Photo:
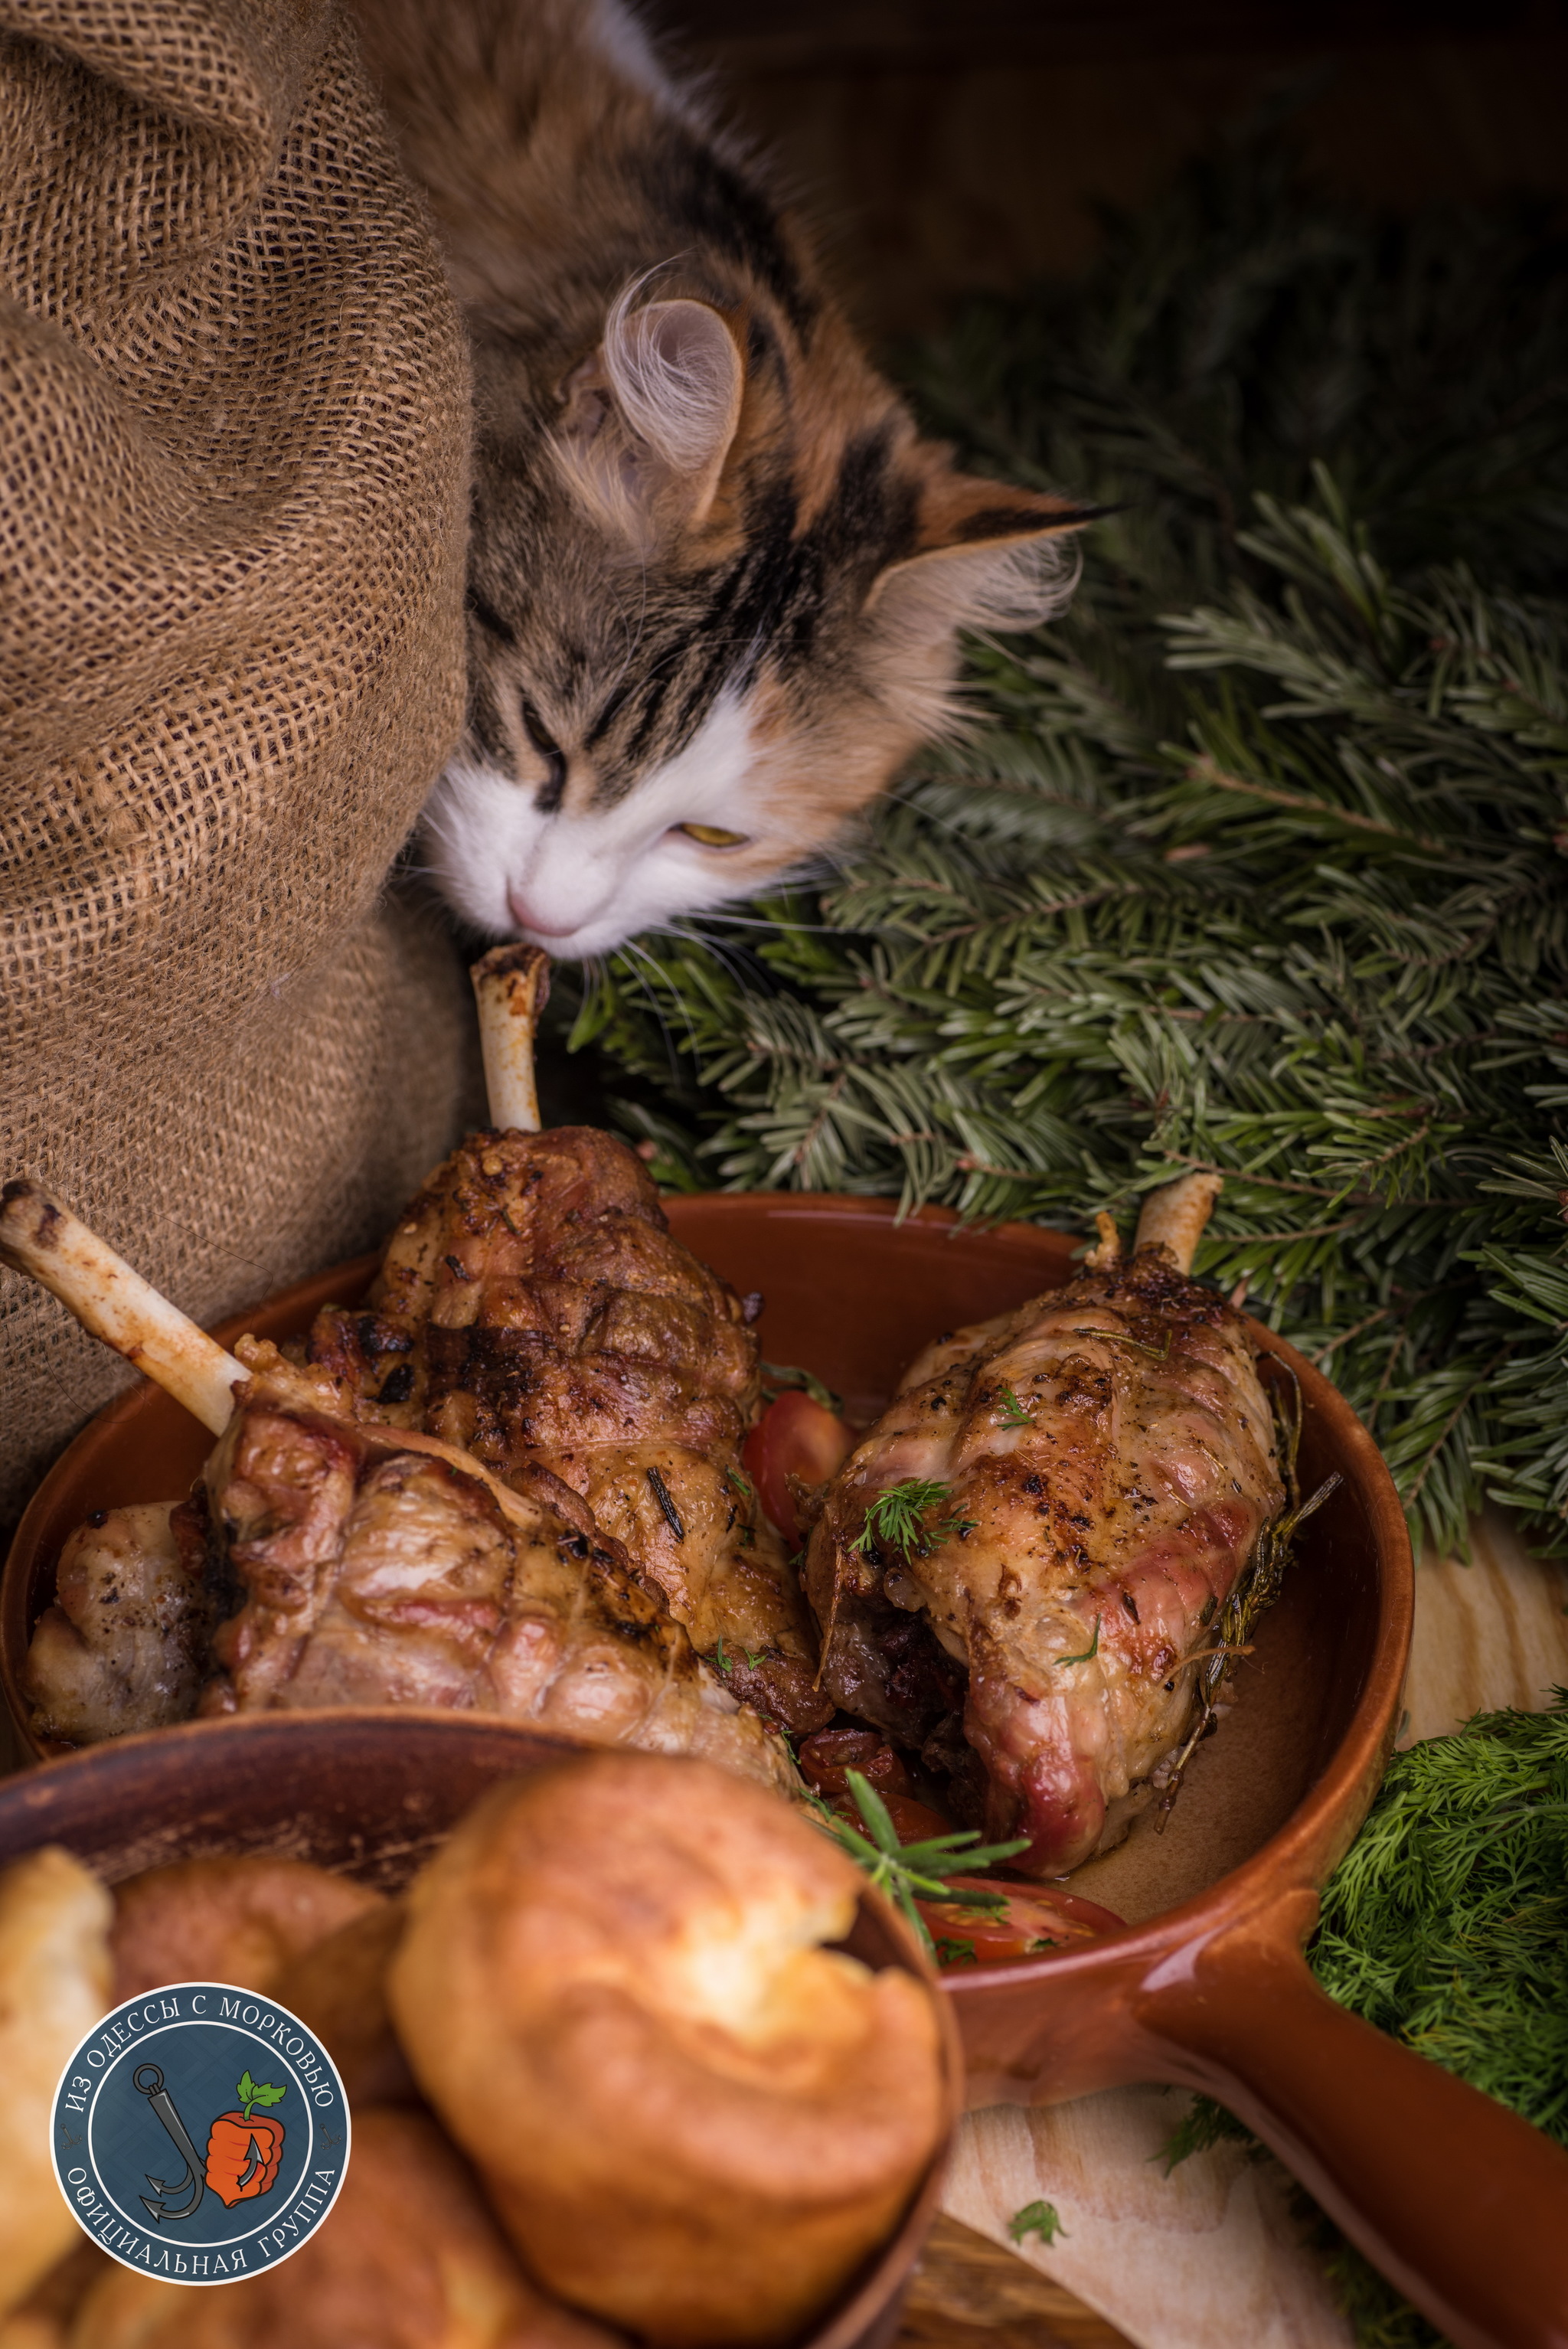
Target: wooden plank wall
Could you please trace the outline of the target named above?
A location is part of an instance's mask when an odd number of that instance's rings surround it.
[[[654,0],[652,15],[717,73],[739,122],[772,150],[817,209],[864,326],[889,336],[934,325],[962,293],[1081,268],[1098,242],[1097,205],[1133,205],[1158,189],[1185,158],[1285,84],[1317,85],[1295,119],[1305,160],[1327,185],[1380,204],[1403,207],[1430,197],[1470,200],[1520,188],[1567,199],[1568,8],[1559,0],[1318,0],[1311,6],[1251,0]]]

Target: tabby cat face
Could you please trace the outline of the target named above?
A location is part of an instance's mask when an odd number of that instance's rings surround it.
[[[954,472],[945,451],[919,439],[906,411],[830,311],[798,336],[767,305],[681,296],[648,301],[634,285],[611,308],[599,346],[546,383],[514,337],[478,343],[480,442],[469,603],[470,694],[467,737],[426,812],[427,859],[451,903],[480,930],[524,936],[567,958],[602,954],[636,933],[746,895],[828,848],[851,814],[887,785],[916,743],[951,721],[958,628],[1037,619],[1064,592],[1058,537],[1088,517],[1065,502]]]

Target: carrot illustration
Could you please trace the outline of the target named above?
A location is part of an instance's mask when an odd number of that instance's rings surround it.
[[[268,2191],[276,2178],[285,2133],[282,2122],[264,2114],[254,2118],[254,2107],[278,2104],[287,2091],[284,2085],[254,2084],[247,2069],[237,2087],[238,2109],[220,2115],[211,2125],[206,2151],[205,2181],[227,2208]]]

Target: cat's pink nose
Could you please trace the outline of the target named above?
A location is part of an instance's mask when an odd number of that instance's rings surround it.
[[[546,937],[562,937],[570,935],[579,925],[574,922],[561,924],[543,920],[523,894],[512,887],[508,894],[509,908],[515,925],[535,936]]]

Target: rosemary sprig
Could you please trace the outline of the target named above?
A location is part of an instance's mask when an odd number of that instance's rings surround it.
[[[950,1875],[986,1868],[1027,1848],[1027,1837],[989,1846],[980,1843],[978,1829],[957,1830],[907,1845],[902,1844],[883,1799],[861,1772],[849,1768],[844,1775],[865,1829],[863,1835],[816,1796],[808,1798],[820,1824],[866,1874],[872,1884],[901,1909],[933,1956],[936,1947],[916,1905],[917,1898],[939,1900],[979,1912],[995,1912],[1006,1908],[1005,1895],[954,1889],[943,1880]]]
[[[1032,1413],[1022,1405],[1010,1385],[1004,1385],[998,1392],[998,1406],[1002,1413],[1000,1424],[1005,1427],[1033,1424]]]
[[[1065,1334],[1082,1336],[1126,1345],[1161,1362],[1169,1357],[1171,1344],[1171,1330],[1167,1327],[1163,1344],[1158,1347],[1134,1337],[1130,1331],[1108,1329],[1094,1325],[1082,1325],[1070,1328]]]
[[[908,1563],[912,1556],[926,1557],[936,1543],[973,1529],[976,1522],[953,1515],[933,1524],[926,1522],[931,1513],[951,1498],[951,1486],[944,1482],[911,1478],[887,1487],[869,1503],[861,1533],[850,1547],[864,1557],[875,1547],[893,1549]]]
[[[1212,1602],[1206,1602],[1199,1621],[1213,1625],[1214,1644],[1199,1658],[1194,1682],[1194,1708],[1191,1728],[1172,1758],[1155,1825],[1161,1833],[1179,1794],[1188,1762],[1213,1717],[1215,1699],[1235,1654],[1249,1652],[1248,1634],[1278,1597],[1294,1553],[1295,1537],[1301,1525],[1327,1499],[1342,1480],[1333,1474],[1305,1502],[1300,1498],[1297,1468],[1302,1417],[1299,1383],[1291,1372],[1288,1405],[1273,1384],[1269,1389],[1286,1499],[1284,1511],[1261,1531],[1252,1555],[1217,1615]]]
[[[645,1470],[646,1479],[654,1493],[658,1507],[677,1543],[683,1543],[686,1537],[686,1527],[676,1503],[659,1470],[653,1465]]]

